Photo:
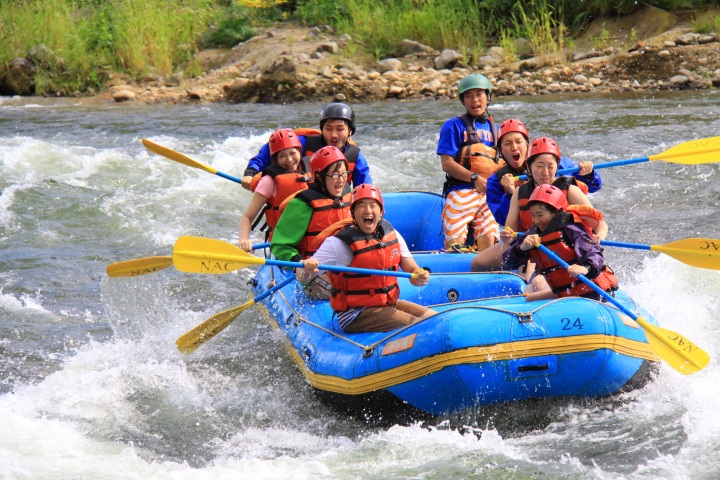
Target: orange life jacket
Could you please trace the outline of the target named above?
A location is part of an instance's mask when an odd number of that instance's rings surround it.
[[[351,193],[349,188],[346,184],[345,190],[342,197],[338,198],[329,196],[316,188],[313,183],[307,189],[300,191],[295,194],[295,198],[299,198],[312,208],[312,215],[307,228],[303,237],[297,246],[297,250],[303,259],[308,258],[313,255],[319,246],[314,239],[325,229],[329,226],[339,221],[350,217],[350,207]]]
[[[506,164],[504,160],[497,155],[497,150],[482,143],[474,143],[462,147],[455,156],[455,161],[465,168],[487,179]]]
[[[529,211],[528,203],[531,195],[536,186],[534,181],[530,180],[518,187],[518,202],[520,221],[520,229],[527,232],[533,225],[532,217]],[[555,179],[552,184],[562,190],[567,198],[570,185],[578,186],[587,195],[587,185],[571,176],[562,176]]]
[[[397,304],[399,296],[398,278],[371,274],[343,273],[329,272],[329,277],[332,288],[330,303],[333,309],[338,312],[342,312],[351,307],[379,307]],[[375,234],[365,234],[355,225],[347,226],[334,235],[351,247],[353,255],[350,267],[365,268],[379,270],[398,271],[401,260],[400,246],[395,230],[389,222],[383,219],[379,223]]]
[[[595,291],[580,279],[571,276],[566,269],[538,249],[531,249],[529,252],[531,260],[535,262],[539,273],[543,275],[554,293],[560,297],[575,296],[581,296]],[[569,264],[575,263],[577,259],[573,246],[568,243],[563,231],[564,227],[569,223],[574,222],[573,213],[561,212],[552,219],[545,230],[540,236],[540,242]],[[619,281],[610,267],[604,265],[601,271],[592,281],[605,291],[616,289]],[[584,225],[587,230],[589,225]]]
[[[277,191],[274,195],[268,198],[264,211],[266,224],[269,230],[267,236],[269,241],[272,236],[272,231],[280,217],[281,212],[280,207],[284,200],[299,191],[307,189],[308,180],[306,176],[300,173],[291,173],[283,169],[276,165],[271,165],[254,176],[250,185],[250,190],[254,192],[260,180],[264,175],[268,175],[272,177],[275,183]]]

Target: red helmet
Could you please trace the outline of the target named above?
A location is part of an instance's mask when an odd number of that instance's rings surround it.
[[[272,155],[286,148],[298,148],[302,149],[302,146],[295,132],[291,129],[280,129],[270,134],[269,143],[270,154]]]
[[[356,202],[365,199],[372,199],[377,201],[380,205],[382,210],[384,209],[384,205],[381,194],[378,188],[371,184],[361,184],[353,189],[351,200],[351,204],[350,208],[353,209]]]
[[[528,205],[530,205],[534,202],[540,202],[548,204],[558,210],[564,210],[568,205],[567,197],[562,190],[552,185],[546,184],[535,187],[529,199]]]
[[[498,143],[500,143],[502,138],[505,134],[512,133],[521,133],[529,143],[529,134],[527,129],[523,122],[515,119],[508,119],[500,124],[498,134]]]
[[[548,137],[539,137],[531,142],[528,154],[527,163],[529,166],[537,156],[543,154],[550,154],[554,156],[559,165],[561,156],[560,154],[560,150],[556,142],[552,139]]]
[[[310,168],[314,176],[332,164],[341,161],[345,162],[346,166],[348,165],[347,160],[343,153],[336,147],[332,146],[326,146],[321,148],[313,154],[310,160]]]

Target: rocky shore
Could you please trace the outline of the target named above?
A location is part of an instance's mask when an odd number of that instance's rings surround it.
[[[95,97],[98,101],[161,103],[218,102],[278,103],[344,101],[357,103],[393,99],[456,98],[458,80],[470,72],[481,72],[490,79],[497,95],[537,95],[550,93],[642,91],[701,89],[720,87],[720,35],[693,33],[689,26],[677,25],[624,48],[612,45],[602,49],[575,47],[575,51],[552,57],[530,57],[511,63],[504,63],[505,53],[500,47],[492,47],[481,57],[466,65],[460,52],[450,50],[438,51],[409,39],[396,46],[393,56],[380,61],[354,53],[353,40],[349,35],[337,35],[330,27],[309,28],[289,23],[265,29],[257,36],[229,50],[200,50],[195,60],[203,67],[204,75],[196,78],[184,78],[180,72],[166,77],[149,75],[140,82],[134,82],[121,75],[111,75],[103,91]],[[637,18],[648,18],[641,12]]]

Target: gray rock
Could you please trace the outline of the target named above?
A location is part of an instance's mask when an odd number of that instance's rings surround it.
[[[434,94],[439,90],[444,87],[443,82],[439,79],[434,79],[427,83],[422,86],[420,90],[421,93],[429,92]]]
[[[500,65],[500,61],[494,57],[489,55],[484,55],[478,59],[476,63],[479,68],[492,67],[496,67]]]
[[[435,58],[434,63],[436,69],[441,70],[447,68],[452,68],[456,63],[462,59],[462,55],[460,52],[450,49],[446,49],[441,52],[439,56]]]
[[[183,72],[176,72],[166,77],[165,82],[165,86],[171,87],[180,85],[182,81],[184,76]]]
[[[135,93],[129,90],[119,90],[112,94],[113,100],[118,103],[127,101],[131,100],[135,98]]]
[[[687,76],[683,75],[676,75],[671,78],[670,77],[669,83],[672,85],[676,85],[676,86],[684,84],[689,82],[689,78]]]
[[[339,49],[338,43],[334,42],[324,42],[317,47],[317,51],[326,52],[330,52],[328,53],[334,54],[338,53]]]
[[[397,46],[397,56],[404,56],[418,54],[437,55],[440,53],[431,47],[412,40],[407,39],[403,39]]]
[[[678,45],[693,45],[698,43],[699,39],[699,35],[695,33],[687,33],[677,37],[674,42]]]
[[[390,71],[397,71],[402,69],[402,62],[395,58],[389,58],[378,61],[375,67],[375,70],[381,73],[384,73]]]
[[[688,78],[693,77],[693,73],[690,71],[684,68],[681,69],[677,71],[681,75],[688,77]]]

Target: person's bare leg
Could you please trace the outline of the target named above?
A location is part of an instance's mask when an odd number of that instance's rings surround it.
[[[488,234],[481,236],[476,239],[476,251],[481,252],[486,250],[491,247],[497,242],[497,238],[492,234]]]
[[[478,271],[489,271],[498,270],[502,267],[503,261],[503,255],[509,246],[509,244],[500,242],[493,245],[479,253],[472,259],[471,266],[471,271],[477,272]]]

